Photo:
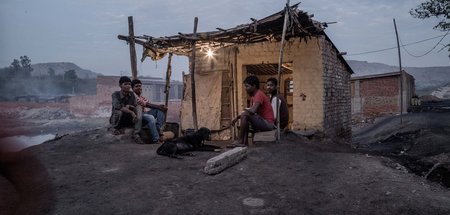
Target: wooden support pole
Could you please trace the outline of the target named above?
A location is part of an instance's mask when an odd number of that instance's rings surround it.
[[[284,20],[283,27],[282,36],[280,44],[280,51],[278,67],[278,73],[277,80],[278,78],[277,92],[276,92],[279,97],[280,95],[281,77],[281,72],[283,60],[284,46],[286,31],[288,19],[289,5],[289,0],[287,0],[287,2],[285,8]],[[276,102],[276,117],[277,133],[276,138],[277,142],[279,142],[281,137],[280,130],[280,115],[279,100],[277,97]]]
[[[230,49],[228,52],[229,68],[231,79],[230,92],[230,96],[231,112],[230,110],[231,115],[230,120],[234,119],[236,117],[237,113],[235,112],[235,108],[237,105],[235,102],[235,92],[237,89],[235,88],[235,84],[236,80],[234,68],[234,63],[231,62],[231,58],[230,55],[232,51],[233,53],[233,49]],[[235,126],[231,126],[231,131],[232,139],[234,140],[236,136],[236,131]]]
[[[132,80],[137,79],[137,61],[135,47],[134,29],[133,24],[133,18],[134,17],[130,16],[128,18],[129,31],[129,35],[130,41],[129,40],[130,54],[131,70],[132,76]]]
[[[192,102],[192,109],[193,113],[192,113],[194,128],[196,132],[198,129],[197,115],[196,104],[195,84],[195,63],[196,41],[194,40],[192,40],[191,44],[192,48],[191,65],[191,72],[190,70],[191,76],[191,82]],[[194,23],[193,37],[195,37],[197,36],[197,32],[198,18],[196,17],[195,16]]]
[[[393,19],[396,36],[397,41],[397,45],[399,61],[400,77],[400,123],[401,125],[403,121],[402,117],[403,113],[403,74],[401,58],[401,54],[399,40],[397,28],[395,19]]]
[[[170,92],[170,80],[172,71],[171,66],[171,64],[173,53],[169,53],[168,60],[166,75],[165,90],[164,89],[165,97],[165,107],[168,108],[168,103]],[[166,122],[167,117],[167,113],[166,112],[166,117],[164,118],[164,122]]]
[[[234,110],[235,116],[234,114],[233,119],[239,114],[238,109],[238,80],[237,73],[238,75],[237,68],[238,68],[237,65],[238,54],[239,50],[237,46],[235,46],[234,49],[234,66],[233,70],[234,74],[233,82],[234,92]],[[234,135],[233,139],[236,138],[236,134],[238,133],[237,129],[234,125],[233,127],[235,136]]]

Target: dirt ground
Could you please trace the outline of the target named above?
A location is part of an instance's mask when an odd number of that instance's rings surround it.
[[[137,145],[127,138],[118,138],[99,125],[104,119],[86,120],[76,119],[79,127],[69,129],[72,133],[16,153],[4,153],[0,155],[0,167],[3,175],[0,179],[0,214],[287,214],[450,214],[450,191],[439,182],[433,182],[407,168],[396,158],[405,154],[418,159],[441,159],[435,162],[445,163],[445,152],[448,148],[450,113],[413,113],[407,125],[397,126],[396,117],[381,119],[370,125],[355,130],[353,146],[340,144],[331,140],[305,139],[292,134],[284,134],[282,142],[260,142],[249,148],[247,158],[216,176],[205,175],[202,171],[208,159],[218,154],[213,152],[194,152],[195,156],[173,159],[156,155],[157,145]],[[49,124],[39,124],[36,128],[44,129],[62,128],[68,119],[60,119]],[[396,135],[404,137],[407,132],[420,130],[417,136],[411,137],[414,142],[407,144],[392,138]],[[419,155],[427,145],[437,142],[441,147],[430,153]],[[390,142],[402,143],[393,145],[406,147],[376,147]],[[210,142],[224,147],[226,142]]]

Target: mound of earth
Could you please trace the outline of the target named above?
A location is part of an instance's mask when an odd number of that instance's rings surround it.
[[[361,152],[368,153],[372,155],[379,155],[388,157],[408,168],[409,171],[438,183],[446,187],[450,187],[450,112],[424,112],[420,113],[413,113],[404,115],[401,124],[400,116],[381,119],[375,123],[354,133],[353,143]]]

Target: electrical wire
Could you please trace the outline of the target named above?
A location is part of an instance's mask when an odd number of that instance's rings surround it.
[[[351,54],[347,54],[347,56],[351,56],[362,55],[367,54],[380,52],[389,50],[393,49],[397,49],[397,47],[393,47],[389,48],[386,48],[378,50],[362,52],[358,53]],[[431,40],[442,37],[440,43],[443,39],[449,32],[446,33],[446,34],[430,38],[414,42],[402,45],[401,46],[401,47],[408,46],[420,43]]]
[[[412,54],[407,50],[403,44],[402,43],[400,38],[400,44],[403,46],[401,46],[405,51],[408,54],[413,57],[420,58],[418,57],[422,57],[428,54],[436,48],[445,37],[449,34],[450,30],[444,35],[443,35],[441,39],[437,42],[435,46],[434,46],[428,51],[421,55],[416,55]]]

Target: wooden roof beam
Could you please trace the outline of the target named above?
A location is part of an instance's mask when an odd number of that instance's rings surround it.
[[[227,32],[227,30],[220,28],[215,28],[218,30],[223,32]]]

